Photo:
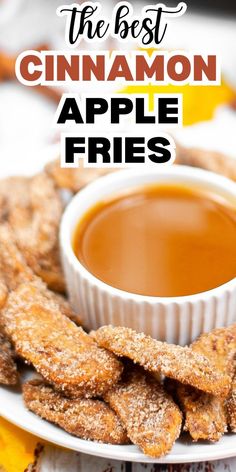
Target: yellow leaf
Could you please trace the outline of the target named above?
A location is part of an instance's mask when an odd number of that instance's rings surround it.
[[[34,461],[34,452],[36,445],[39,441],[38,438],[26,432],[11,424],[2,418],[0,418],[0,467],[7,472],[23,472],[29,464]]]

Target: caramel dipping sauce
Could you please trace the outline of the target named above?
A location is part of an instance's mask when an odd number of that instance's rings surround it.
[[[97,278],[114,287],[129,292],[149,296],[169,297],[190,295],[213,289],[236,277],[236,206],[225,197],[203,188],[174,184],[163,184],[140,187],[101,202],[88,211],[81,221],[77,224],[73,240],[73,249],[79,261]]]

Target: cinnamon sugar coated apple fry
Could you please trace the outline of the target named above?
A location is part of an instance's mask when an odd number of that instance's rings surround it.
[[[218,441],[227,430],[227,417],[226,413],[225,400],[221,398],[198,390],[192,387],[178,383],[175,387],[175,394],[181,409],[184,415],[184,431],[188,431],[194,441],[205,440],[213,442]]]
[[[22,252],[28,264],[37,275],[41,276],[48,286],[54,290],[61,292],[65,292],[65,285],[60,262],[58,236],[59,226],[63,208],[59,194],[52,180],[44,173],[40,173],[30,178],[24,177],[11,177],[0,181],[0,198],[4,203],[0,211],[0,221],[8,222],[13,231],[16,243]]]
[[[60,312],[58,305],[41,291],[37,283],[31,282],[19,286],[16,290],[10,293],[6,304],[0,315],[1,322],[7,335],[12,342],[17,354],[23,357],[27,362],[31,363],[42,376],[57,389],[72,397],[84,396],[89,397],[101,395],[119,380],[122,370],[122,365],[113,354],[99,348],[95,341],[80,328]]]
[[[232,377],[233,372],[234,368],[233,360],[236,352],[236,323],[230,326],[225,328],[218,328],[208,333],[205,333],[199,336],[199,338],[191,344],[191,349],[206,356],[216,367],[219,370],[223,372],[227,371],[228,374]]]
[[[78,325],[82,325],[82,319],[72,308],[68,300],[62,295],[58,293],[53,292],[45,288],[45,294],[50,300],[54,301],[54,303],[58,304],[61,313],[71,319],[72,321]]]
[[[17,369],[14,359],[13,351],[9,342],[1,332],[0,333],[0,384],[11,385],[13,385],[17,384],[18,380],[18,376]]]
[[[224,400],[213,395],[209,395],[192,388],[176,383],[176,395],[185,415],[185,420],[184,429],[189,432],[192,437],[195,441],[201,439],[216,441],[227,431],[227,424],[226,405]],[[204,355],[214,364],[217,369],[228,374],[232,378],[233,370],[233,361],[236,350],[236,324],[229,327],[216,329],[209,333],[201,335],[196,341],[192,343],[191,347],[194,351]]]
[[[147,455],[158,458],[168,453],[171,449],[175,441],[180,435],[182,420],[182,416],[180,411],[170,396],[166,393],[161,384],[140,369],[134,368],[129,368],[124,374],[120,382],[105,394],[105,399],[120,418],[124,426],[127,430],[128,437]]]
[[[57,187],[62,189],[66,189],[74,193],[78,192],[80,190],[85,186],[93,181],[99,177],[105,175],[109,173],[114,172],[114,169],[96,168],[86,168],[82,167],[78,168],[62,168],[60,163],[60,159],[58,159],[49,163],[45,166],[45,170],[54,181]]]
[[[127,444],[129,441],[126,433],[119,419],[113,410],[101,400],[80,398],[76,399],[69,399],[54,391],[51,387],[41,380],[33,380],[23,384],[23,396],[26,407],[30,410],[43,418],[56,424],[68,432],[83,439],[93,440],[105,443],[114,444]]]
[[[63,209],[62,203],[59,194],[54,185],[52,180],[43,172],[32,177],[29,182],[29,206],[27,215],[24,208],[18,206],[10,212],[9,221],[14,231],[17,243],[23,254],[28,264],[33,270],[38,275],[46,282],[49,287],[56,291],[63,292],[65,289],[64,279],[60,264],[58,234],[60,221]]]
[[[129,358],[142,366],[147,370],[154,373],[159,372],[166,376],[195,387],[206,392],[219,396],[226,397],[229,392],[230,386],[230,377],[214,368],[207,358],[195,352],[191,348],[173,345],[158,341],[142,333],[138,333],[129,328],[121,327],[104,326],[100,328],[92,334],[100,346],[109,350],[118,356],[124,356]]]
[[[227,373],[231,377],[232,381],[231,387],[228,399],[224,402],[221,402],[221,417],[226,416],[225,423],[228,423],[230,428],[234,433],[236,430],[233,417],[234,415],[234,410],[233,405],[235,405],[236,407],[235,398],[236,385],[234,376],[235,370],[236,340],[236,323],[228,327],[216,329],[211,332],[202,335],[192,344],[192,348],[197,352],[201,352],[213,362],[220,371]],[[199,414],[199,421],[200,419],[200,412]],[[223,431],[223,427],[221,431]]]
[[[0,223],[0,299],[0,308],[2,308],[6,302],[8,292],[13,290],[18,287],[19,284],[34,281],[40,291],[49,299],[55,302],[58,306],[61,312],[78,324],[82,324],[79,316],[72,309],[69,303],[64,296],[53,292],[48,289],[42,280],[35,275],[29,266],[27,266],[26,261],[16,245],[13,232],[8,223]]]

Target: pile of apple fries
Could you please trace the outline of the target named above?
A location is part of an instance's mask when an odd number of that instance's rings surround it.
[[[56,172],[58,163],[52,163],[41,173],[30,178],[14,177],[0,181],[0,384],[14,385],[20,382],[17,365],[19,359],[32,366],[37,374],[36,378],[22,385],[24,401],[27,408],[41,417],[56,424],[68,432],[80,438],[114,444],[135,444],[147,455],[157,458],[168,453],[182,431],[188,431],[193,440],[217,441],[227,430],[236,432],[236,382],[234,361],[236,350],[236,324],[201,336],[189,348],[164,343],[124,327],[105,326],[89,334],[82,329],[80,317],[72,310],[65,296],[65,285],[59,257],[58,240],[58,230],[63,208],[59,189],[63,187],[75,192],[97,176],[98,170],[73,169],[73,180],[68,169]]]

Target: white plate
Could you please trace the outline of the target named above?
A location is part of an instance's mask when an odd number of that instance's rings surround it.
[[[211,444],[204,442],[193,443],[185,436],[176,442],[170,454],[158,460],[144,456],[136,446],[116,446],[89,441],[82,440],[72,436],[61,429],[38,417],[25,408],[20,391],[13,388],[8,388],[0,386],[0,415],[9,421],[23,429],[45,440],[63,447],[95,456],[119,460],[124,460],[132,462],[167,463],[187,463],[222,459],[236,456],[236,435],[230,434],[224,435],[222,439],[215,444]],[[21,162],[21,174],[24,174],[23,169],[27,169],[28,174],[39,171],[44,163],[56,157],[59,151],[58,146],[49,146],[44,152],[34,156],[34,164],[26,166]],[[20,169],[16,158],[13,158],[0,168],[0,178],[4,177],[10,174],[18,174]],[[33,373],[28,370],[22,375],[22,381]]]
[[[118,460],[124,460],[132,462],[167,463],[184,463],[205,461],[233,457],[236,455],[236,435],[230,434],[225,435],[218,443],[212,444],[203,442],[199,443],[193,443],[188,439],[187,435],[176,442],[170,454],[160,459],[156,459],[150,458],[141,453],[137,447],[132,445],[121,446],[117,446],[82,440],[67,433],[58,427],[40,418],[26,409],[24,405],[20,391],[15,389],[10,388],[0,387],[0,415],[14,424],[31,433],[43,439],[60,446],[84,453],[100,457]],[[29,371],[23,375],[23,381],[31,375],[33,371]]]

